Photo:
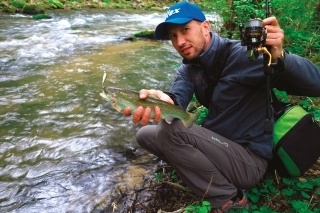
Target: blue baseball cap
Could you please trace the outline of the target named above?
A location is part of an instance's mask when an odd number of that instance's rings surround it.
[[[206,18],[201,9],[197,5],[187,2],[180,2],[170,7],[167,12],[166,19],[165,21],[161,23],[156,27],[155,34],[155,38],[161,40],[169,39],[167,38],[166,25],[169,24],[185,24],[191,21],[192,20],[196,20],[202,22],[206,20]]]

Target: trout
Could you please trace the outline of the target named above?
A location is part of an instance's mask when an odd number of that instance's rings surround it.
[[[196,119],[197,119],[197,115],[185,111],[176,105],[165,102],[156,97],[149,96],[145,99],[139,99],[139,92],[134,91],[130,90],[113,87],[104,87],[104,90],[100,94],[105,100],[112,103],[113,108],[119,112],[123,112],[124,108],[130,107],[133,113],[137,107],[142,106],[145,108],[149,107],[153,110],[150,114],[150,119],[153,119],[154,115],[154,107],[156,106],[160,107],[162,119],[164,119],[167,121],[171,119],[176,118],[180,119],[183,123],[185,127],[191,127]]]

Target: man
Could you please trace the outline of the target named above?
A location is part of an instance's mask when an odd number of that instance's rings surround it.
[[[262,54],[255,61],[250,61],[246,54],[247,48],[238,42],[225,39],[210,31],[210,24],[199,7],[194,4],[186,2],[181,2],[170,7],[165,21],[157,26],[154,34],[157,39],[170,39],[173,46],[183,58],[183,63],[178,70],[169,94],[158,90],[140,90],[140,98],[144,99],[149,95],[156,95],[162,100],[175,104],[185,109],[194,94],[203,103],[209,100],[209,114],[204,120],[202,126],[194,125],[189,128],[184,127],[180,120],[174,119],[171,124],[161,119],[161,109],[155,107],[155,115],[153,119],[159,125],[148,125],[151,108],[139,107],[133,114],[132,123],[140,123],[144,126],[138,132],[136,136],[138,142],[143,148],[159,157],[171,165],[185,184],[199,197],[203,197],[210,202],[214,212],[227,212],[231,209],[242,208],[248,200],[242,190],[253,188],[263,177],[268,167],[268,160],[272,158],[272,134],[264,134],[264,126],[266,115],[266,78],[263,70],[263,59]],[[286,63],[286,69],[270,76],[271,87],[284,90],[289,94],[315,96],[320,96],[320,70],[309,61],[298,56],[284,51],[283,47],[284,33],[274,16],[263,20],[262,24],[267,30],[266,45],[270,46],[270,52],[272,56],[272,62],[275,63],[282,58]],[[212,62],[220,56],[216,52],[227,42],[232,42],[232,48],[214,91],[212,95],[206,94],[207,82],[206,72],[215,72]],[[131,108],[126,108],[124,112],[126,116],[131,115]]]

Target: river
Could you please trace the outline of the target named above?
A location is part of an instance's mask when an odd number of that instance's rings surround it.
[[[141,30],[154,29],[157,24],[164,20],[165,13],[123,10],[97,10],[63,11],[46,11],[53,18],[35,21],[29,16],[18,14],[0,14],[0,193],[0,212],[35,213],[94,212],[111,204],[116,187],[133,187],[135,179],[147,174],[153,166],[152,157],[141,150],[135,140],[135,134],[139,126],[132,123],[130,119],[117,112],[98,95],[102,89],[101,84],[103,73],[107,73],[106,85],[136,90],[144,88],[153,88],[163,90],[169,90],[171,82],[175,75],[175,70],[182,60],[168,41],[156,41],[139,39],[132,42],[124,39]],[[215,19],[215,14],[207,14],[207,18]],[[131,171],[140,172],[140,176],[131,175]]]

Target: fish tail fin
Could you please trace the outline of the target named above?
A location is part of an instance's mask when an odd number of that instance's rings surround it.
[[[187,112],[189,113],[187,114],[189,115],[187,119],[182,120],[182,121],[184,125],[184,126],[188,128],[192,126],[193,124],[197,119],[197,115],[192,113]]]
[[[122,112],[122,108],[116,103],[114,103],[112,104],[115,110],[119,112]]]
[[[103,91],[98,94],[102,97],[102,98],[107,99],[107,94]]]

